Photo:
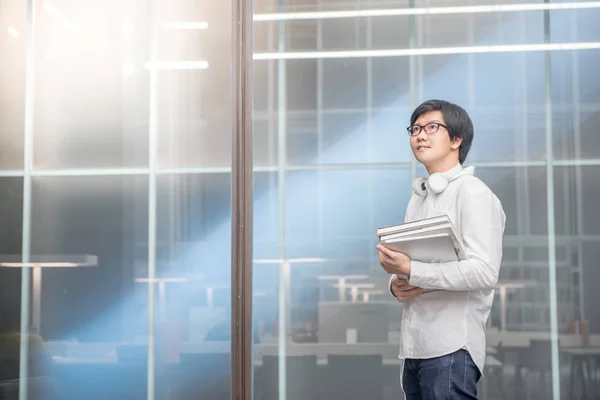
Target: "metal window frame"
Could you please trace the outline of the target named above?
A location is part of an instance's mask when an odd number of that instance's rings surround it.
[[[232,232],[231,299],[231,395],[234,400],[250,400],[252,396],[252,225],[252,175],[252,55],[252,18],[253,4],[252,0],[235,0],[232,4],[232,69],[231,90],[232,114],[231,139],[232,161],[232,201],[231,205],[232,221]]]

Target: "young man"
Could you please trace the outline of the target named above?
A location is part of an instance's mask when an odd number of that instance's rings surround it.
[[[452,222],[467,251],[468,259],[464,261],[439,263],[423,263],[378,245],[379,256],[382,267],[391,274],[390,287],[393,295],[404,304],[401,328],[400,358],[404,360],[401,382],[407,400],[477,399],[477,383],[483,372],[486,345],[485,328],[492,304],[502,256],[502,239],[505,223],[505,216],[500,201],[482,181],[475,177],[473,167],[463,168],[474,134],[472,121],[463,108],[445,101],[431,100],[423,103],[413,112],[408,129],[412,151],[416,159],[426,167],[430,177],[417,179],[413,185],[413,194],[408,204],[405,222],[446,214]],[[408,276],[407,280],[398,279],[396,274]],[[439,289],[424,294],[422,289]]]

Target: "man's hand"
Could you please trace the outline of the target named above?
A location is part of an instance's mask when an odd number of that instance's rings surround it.
[[[402,253],[391,250],[378,243],[377,247],[379,254],[380,263],[383,268],[390,274],[398,274],[408,276],[410,276],[410,267],[411,261],[409,257]]]
[[[409,285],[408,280],[400,279],[394,274],[391,281],[391,290],[394,295],[399,301],[403,301],[416,296],[422,293],[423,289]]]

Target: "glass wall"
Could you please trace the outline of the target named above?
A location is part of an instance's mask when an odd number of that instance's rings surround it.
[[[255,160],[254,243],[254,321],[261,343],[255,345],[255,398],[303,399],[308,398],[401,399],[398,352],[402,305],[388,294],[388,276],[378,264],[376,228],[403,221],[413,179],[427,172],[413,160],[405,130],[413,109],[424,100],[435,98],[458,103],[470,113],[475,125],[475,140],[466,164],[476,166],[476,174],[499,196],[507,216],[501,272],[487,332],[487,358],[484,378],[480,383],[480,398],[594,398],[592,378],[582,373],[600,353],[600,313],[597,309],[599,218],[594,206],[600,194],[600,143],[597,126],[600,121],[600,88],[596,74],[600,58],[600,32],[593,24],[600,16],[599,2],[468,2],[436,1],[257,1],[254,7],[254,118]]]
[[[388,294],[388,276],[378,264],[375,229],[402,221],[414,179],[427,173],[412,157],[405,131],[412,110],[425,99],[442,98],[463,105],[475,122],[476,137],[467,162],[501,200],[507,217],[501,274],[488,327],[485,377],[480,383],[480,398],[594,398],[597,376],[592,369],[600,352],[600,311],[596,308],[600,233],[600,215],[595,209],[600,189],[600,89],[596,73],[600,60],[599,2],[467,2],[411,0],[402,1],[254,0],[253,110],[254,218],[253,229],[253,390],[256,399],[401,399],[398,347],[402,306]],[[0,397],[27,399],[229,399],[231,376],[231,337],[232,109],[241,88],[232,86],[232,2],[110,0],[94,4],[69,0],[0,2],[0,225]]]
[[[231,165],[230,148],[231,86],[231,2],[109,0],[95,3],[68,0],[0,2],[0,290],[0,399],[167,399],[230,398]]]

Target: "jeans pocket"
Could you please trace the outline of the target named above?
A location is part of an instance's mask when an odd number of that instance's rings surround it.
[[[464,390],[469,393],[475,396],[477,395],[477,384],[481,377],[481,373],[472,358],[468,351],[462,350],[464,353],[464,365],[463,386]]]

